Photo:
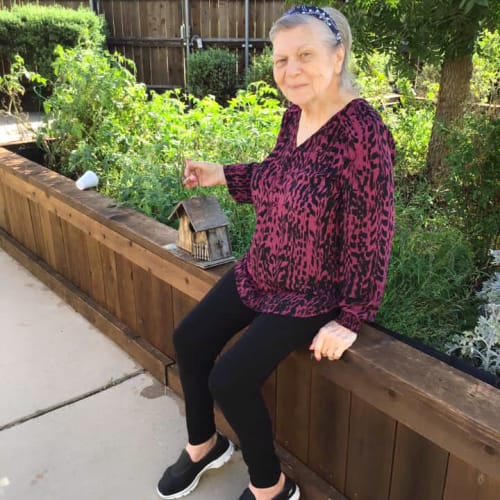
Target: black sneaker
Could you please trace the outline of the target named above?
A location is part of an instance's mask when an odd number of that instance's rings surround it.
[[[167,500],[180,498],[192,492],[196,487],[203,473],[209,469],[219,468],[229,460],[234,450],[234,444],[222,435],[217,434],[217,440],[215,445],[204,458],[197,462],[192,461],[187,451],[184,449],[175,463],[167,468],[159,482],[157,487],[157,491],[160,497]]]
[[[297,484],[285,475],[285,484],[282,491],[277,495],[273,497],[273,500],[299,500],[300,496],[300,490]],[[243,493],[238,500],[255,500],[255,497],[248,487],[246,488]]]

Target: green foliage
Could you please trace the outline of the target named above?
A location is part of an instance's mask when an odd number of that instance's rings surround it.
[[[383,119],[390,129],[394,137],[397,147],[397,156],[394,169],[395,173],[395,183],[398,187],[399,194],[406,199],[410,199],[419,189],[419,183],[426,167],[425,158],[430,137],[435,110],[435,106],[429,102],[416,101],[411,98],[407,99],[403,98],[402,105],[390,107],[382,110]]]
[[[274,67],[272,48],[267,45],[261,53],[253,57],[252,61],[249,67],[247,79],[249,84],[255,82],[262,81],[266,82],[270,86],[275,86],[275,83],[273,75],[273,65]]]
[[[33,72],[28,71],[21,56],[15,54],[11,65],[10,72],[0,77],[0,86],[1,106],[8,115],[19,115],[21,112],[21,99],[25,92],[25,85],[30,82],[45,85],[46,80],[38,74]]]
[[[238,85],[238,56],[227,49],[210,48],[194,52],[189,59],[187,71],[187,83],[188,91],[196,97],[201,98],[207,95],[213,95],[219,103],[225,103],[235,95]]]
[[[445,0],[437,2],[433,0],[364,0],[346,3],[342,1],[332,3],[349,18],[356,47],[361,47],[360,53],[368,53],[374,50],[380,50],[391,55],[393,63],[412,72],[419,62],[440,63],[445,55],[454,58],[467,54],[472,54],[476,37],[480,26],[489,27],[495,29],[500,19],[500,8],[498,2],[483,0],[468,0],[461,2],[454,0]]]
[[[475,328],[456,335],[446,344],[448,354],[457,354],[471,361],[471,363],[500,377],[500,273],[496,272],[493,276],[484,283],[478,296],[486,302],[481,306],[482,312],[479,317],[478,322]],[[490,251],[496,267],[500,266],[500,250]]]
[[[357,84],[359,88],[360,95],[369,100],[375,105],[379,105],[384,102],[384,96],[393,92],[394,83],[396,78],[390,65],[390,60],[388,55],[376,51],[364,57],[353,56],[351,62],[351,70],[355,76]]]
[[[19,54],[24,60],[27,68],[31,71],[36,71],[45,78],[52,80],[53,76],[51,65],[54,59],[53,51],[56,46],[73,47],[80,41],[85,40],[101,47],[105,42],[104,31],[104,18],[97,16],[89,9],[81,9],[77,10],[56,6],[41,6],[29,4],[27,5],[14,5],[10,10],[0,9],[0,58],[9,61],[13,54]]]
[[[500,241],[500,187],[498,171],[498,160],[500,156],[500,118],[484,113],[476,113],[467,115],[463,125],[451,131],[450,140],[450,152],[447,159],[450,170],[450,175],[445,186],[444,196],[447,201],[451,216],[454,220],[454,224],[463,230],[473,245],[478,263],[486,262],[489,248],[498,248]]]
[[[127,67],[133,68],[132,63],[117,54],[112,55],[103,51],[98,51],[91,47],[79,47],[71,49],[64,49],[59,46],[55,51],[57,58],[54,64],[56,79],[54,83],[54,93],[44,104],[45,112],[54,119],[48,126],[46,133],[56,139],[51,145],[49,159],[51,167],[56,169],[69,176],[78,176],[92,165],[99,175],[121,171],[123,158],[128,155],[131,149],[137,149],[145,143],[143,136],[148,122],[141,112],[148,98],[145,86],[137,83],[133,74]]]
[[[500,89],[500,32],[497,30],[493,32],[486,30],[480,34],[478,41],[476,51],[473,57],[474,70],[471,82],[471,90],[476,102],[485,102],[493,103],[498,102]]]
[[[398,207],[396,222],[396,230],[384,299],[377,316],[377,321],[392,330],[409,335],[437,348],[441,349],[451,333],[457,333],[470,326],[474,317],[473,285],[477,273],[470,244],[460,230],[454,228],[442,217],[431,218],[432,208],[432,201],[428,199],[430,206],[426,211],[422,207],[422,200],[410,206]]]
[[[181,183],[185,157],[196,158],[224,163],[260,160],[268,153],[274,144],[283,111],[278,100],[271,97],[277,91],[264,84],[256,84],[244,91],[240,91],[224,108],[213,97],[197,98],[193,96],[182,96],[180,91],[148,95],[144,86],[136,82],[131,63],[119,55],[87,47],[72,49],[58,48],[55,66],[56,80],[53,94],[46,102],[45,107],[50,119],[40,134],[56,138],[47,146],[50,166],[74,178],[86,170],[94,170],[100,177],[100,191],[165,223],[175,203],[197,193],[185,189]],[[249,244],[254,222],[252,207],[236,204],[227,193],[219,189],[218,196],[231,221],[230,231],[235,254],[241,255]],[[199,188],[199,194],[207,191]]]

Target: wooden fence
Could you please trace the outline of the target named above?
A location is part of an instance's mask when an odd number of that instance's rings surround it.
[[[70,8],[87,7],[92,6],[97,13],[104,15],[109,29],[108,46],[111,51],[116,50],[135,62],[138,80],[145,83],[151,88],[162,89],[184,85],[187,48],[190,52],[208,47],[226,47],[238,53],[240,57],[240,70],[242,69],[245,37],[245,0],[93,0],[89,1],[51,0],[37,0],[40,5],[59,4]],[[252,52],[260,50],[268,43],[268,33],[273,21],[284,12],[285,6],[283,0],[250,0],[249,9],[249,36],[250,48]],[[9,7],[15,0],[0,0],[0,7]],[[200,38],[203,48],[199,49],[192,39],[196,36]],[[20,0],[18,4],[29,2],[25,0]]]
[[[410,347],[370,326],[365,326],[353,348],[338,362],[312,361],[306,349],[290,355],[265,383],[264,395],[274,423],[276,443],[286,471],[301,483],[305,499],[408,500],[498,500],[500,496],[500,391]],[[219,278],[227,266],[206,272],[176,258],[162,247],[176,239],[176,231],[131,210],[118,207],[113,201],[93,192],[80,192],[72,181],[16,154],[11,149],[0,148],[0,245],[127,351],[160,380],[181,394],[171,335],[176,324]],[[232,431],[218,413],[218,425],[232,436]]]

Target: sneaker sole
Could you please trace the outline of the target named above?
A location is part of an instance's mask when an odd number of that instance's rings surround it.
[[[216,469],[221,467],[228,462],[234,452],[234,446],[232,442],[228,440],[229,445],[226,451],[219,457],[205,466],[198,474],[193,481],[188,487],[181,491],[170,495],[162,495],[157,486],[157,492],[160,497],[165,500],[171,500],[181,498],[189,494],[196,488],[203,473],[210,469]]]
[[[296,487],[295,491],[291,497],[290,496],[289,500],[299,500],[300,498],[300,490],[298,485],[296,485]]]

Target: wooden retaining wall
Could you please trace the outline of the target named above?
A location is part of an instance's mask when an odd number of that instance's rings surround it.
[[[494,500],[500,499],[500,391],[452,368],[369,326],[365,326],[357,342],[340,362],[314,361],[306,350],[291,354],[271,376],[263,390],[273,419],[278,450],[287,472],[300,481],[306,499],[407,500]],[[4,148],[0,148],[0,246],[11,254],[132,355],[159,379],[181,394],[171,337],[175,325],[210,288],[228,267],[205,272],[179,260],[161,247],[177,238],[175,231],[131,210],[117,207],[113,201],[93,192],[79,192],[71,181]],[[218,425],[231,435],[227,424],[218,413]]]

